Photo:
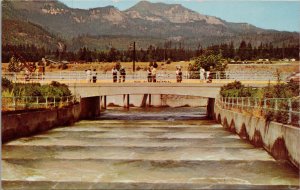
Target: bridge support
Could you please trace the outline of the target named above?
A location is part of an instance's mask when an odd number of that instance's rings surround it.
[[[124,94],[123,96],[124,108],[129,108],[130,104],[130,99],[129,94]]]
[[[151,107],[151,103],[152,99],[151,94],[148,95],[149,98],[149,102],[148,106]]]
[[[80,113],[81,117],[81,119],[88,119],[96,117],[100,115],[100,97],[98,96],[93,97],[81,98],[80,105],[81,109]]]
[[[207,106],[207,110],[206,114],[208,119],[214,119],[214,112],[215,98],[208,98]]]
[[[101,108],[106,109],[107,107],[107,97],[105,96],[101,96],[101,101],[100,99],[101,107]]]

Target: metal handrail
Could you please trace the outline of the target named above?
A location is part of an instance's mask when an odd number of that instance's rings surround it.
[[[55,107],[59,106],[62,107],[70,105],[80,101],[80,99],[75,96],[25,96],[6,96],[2,97],[2,110],[24,110],[28,109],[45,108]]]
[[[273,72],[254,72],[256,73],[243,71],[238,72],[232,71],[214,71],[210,72],[210,76],[214,79],[219,79],[242,80],[275,80],[277,79]],[[88,77],[84,71],[61,71],[57,72],[35,73],[31,73],[29,77],[31,81],[32,80],[84,80]],[[157,79],[161,80],[176,79],[176,71],[161,70],[157,70]],[[147,79],[147,71],[137,71],[134,73],[127,73],[126,78],[129,79]],[[20,80],[25,80],[25,74],[19,73],[15,73],[5,72],[1,75],[7,77],[11,80],[15,81]],[[182,79],[194,79],[199,80],[200,76],[200,71],[183,71]],[[111,71],[105,72],[97,72],[96,76],[98,80],[109,79],[113,78]],[[280,77],[284,80],[292,73],[282,73]],[[204,76],[206,77],[206,72]]]
[[[267,98],[261,99],[262,98],[245,97],[223,97],[219,96],[216,101],[218,105],[220,105],[223,109],[227,109],[230,110],[234,108],[238,108],[242,110],[246,110],[250,108],[253,109],[251,110],[256,109],[261,111],[261,113],[267,113],[267,111],[272,111],[275,113],[284,112],[288,114],[288,119],[287,123],[290,124],[295,124],[293,121],[295,117],[298,120],[296,125],[300,126],[300,99],[296,98]],[[292,104],[296,104],[297,106],[295,109]],[[280,103],[284,105],[280,107]],[[287,109],[285,109],[281,107],[285,107]]]

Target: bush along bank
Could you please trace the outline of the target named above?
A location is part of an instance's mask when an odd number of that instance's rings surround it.
[[[13,83],[6,78],[2,78],[2,111],[8,111],[21,110],[41,108],[60,107],[74,103],[75,99],[72,95],[67,85],[59,83],[60,82],[53,81],[49,84],[42,85],[38,83]]]
[[[268,121],[266,122],[274,121],[285,124],[291,124],[299,127],[299,122],[300,100],[299,95],[300,89],[298,84],[290,82],[288,83],[283,83],[279,82],[274,85],[268,84],[268,86],[263,88],[254,88],[250,86],[244,86],[240,81],[236,81],[226,85],[222,87],[220,93],[221,97],[225,98],[230,99],[230,103],[233,103],[234,105],[239,104],[239,99],[248,101],[241,111],[250,113],[251,114],[258,114],[263,117]],[[258,106],[247,107],[247,105],[254,105],[253,101]],[[238,106],[232,106],[231,104],[230,108],[241,108]]]

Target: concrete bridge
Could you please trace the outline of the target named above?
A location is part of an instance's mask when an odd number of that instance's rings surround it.
[[[99,115],[101,107],[106,109],[107,103],[107,96],[114,96],[119,95],[123,96],[124,107],[129,109],[130,103],[130,95],[143,95],[143,99],[141,105],[145,105],[146,100],[150,106],[153,96],[167,94],[189,96],[196,96],[206,98],[208,99],[207,108],[207,113],[208,117],[212,117],[215,99],[218,95],[221,88],[224,84],[212,83],[197,83],[193,84],[185,83],[144,83],[94,83],[68,83],[69,88],[74,95],[81,97],[81,101],[82,107],[86,108],[86,114],[82,114],[88,117],[94,117]],[[265,86],[265,84],[255,84],[250,86],[260,88]]]

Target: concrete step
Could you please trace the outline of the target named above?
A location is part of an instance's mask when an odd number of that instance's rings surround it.
[[[150,131],[133,131],[124,129],[119,130],[115,129],[116,130],[108,131],[71,131],[73,130],[65,131],[50,131],[46,133],[35,136],[38,137],[47,137],[51,138],[52,136],[53,138],[60,137],[71,137],[75,138],[79,137],[86,138],[141,138],[145,139],[152,138],[168,138],[166,139],[176,138],[180,139],[180,138],[184,139],[197,138],[239,138],[239,137],[227,131],[220,131],[212,132],[214,131],[208,132],[196,132],[174,131],[166,131],[162,132]]]
[[[101,126],[101,125],[114,127],[127,126],[141,127],[145,127],[149,126],[154,127],[163,127],[170,126],[174,127],[178,126],[185,127],[196,127],[208,125],[212,126],[213,125],[218,125],[215,121],[211,120],[192,120],[188,121],[184,120],[167,120],[169,121],[161,120],[136,120],[138,121],[130,120],[83,120],[73,125],[76,126],[86,125],[97,126]]]
[[[78,146],[89,147],[93,146],[100,147],[98,146],[107,147],[121,147],[119,146],[128,147],[188,147],[192,148],[199,147],[220,147],[243,148],[253,148],[254,146],[238,138],[239,137],[233,138],[191,138],[187,139],[181,138],[98,138],[76,137],[70,137],[66,136],[64,137],[36,137],[22,138],[8,143],[5,145],[26,146]]]
[[[142,160],[122,160],[84,159],[78,160],[62,159],[60,160],[56,159],[16,160],[10,159],[2,161],[2,181],[9,186],[17,182],[31,183],[50,182],[63,183],[76,181],[82,183],[81,186],[85,183],[93,183],[97,186],[105,187],[104,184],[108,184],[108,188],[115,188],[115,184],[126,183],[128,187],[136,188],[135,184],[146,184],[167,187],[177,184],[197,185],[197,187],[210,186],[215,184],[224,185],[248,186],[273,185],[295,186],[299,185],[299,176],[292,168],[284,162],[268,161],[234,161],[230,160],[208,161],[184,161],[166,160],[162,161],[158,160],[154,161]],[[87,185],[85,189],[90,188]]]
[[[165,161],[163,160],[189,161],[212,160],[218,161],[219,160],[250,160],[254,161],[258,160],[273,161],[274,159],[266,152],[261,149],[228,148],[220,147],[215,147],[205,148],[201,147],[197,148],[181,147],[166,147],[162,148],[156,147],[111,147],[65,146],[18,146],[8,145],[3,147],[2,158],[6,160],[13,159],[69,159],[109,159],[114,160],[118,159],[137,160],[158,160]]]
[[[214,125],[214,126],[210,125],[204,126],[191,127],[177,126],[160,126],[152,127],[154,126],[148,127],[136,127],[136,125],[128,125],[119,127],[117,126],[93,126],[85,125],[87,126],[79,125],[81,126],[76,125],[78,126],[73,126],[58,128],[51,130],[51,133],[56,132],[70,132],[68,131],[75,132],[87,132],[91,131],[92,132],[113,131],[125,131],[123,130],[130,132],[225,132],[224,129],[219,126]],[[46,134],[50,134],[48,133],[43,133]]]
[[[291,185],[268,185],[246,184],[225,184],[217,183],[211,184],[183,183],[164,183],[160,182],[156,183],[131,182],[112,182],[114,183],[106,182],[91,182],[69,181],[58,181],[60,182],[52,181],[23,181],[25,180],[19,181],[6,181],[2,181],[2,186],[7,190],[14,190],[19,189],[34,190],[55,189],[66,190],[77,189],[75,190],[82,189],[93,189],[97,190],[118,189],[164,189],[168,190],[173,189],[214,189],[218,189],[222,190],[227,189],[236,189],[259,190],[281,190],[286,189],[291,190],[295,190],[299,188],[299,186]]]

